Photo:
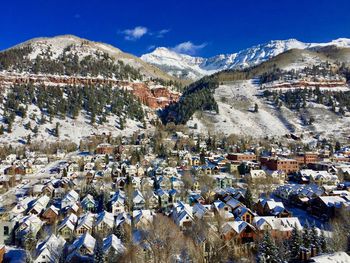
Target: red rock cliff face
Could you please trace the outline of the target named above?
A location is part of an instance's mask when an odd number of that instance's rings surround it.
[[[165,87],[158,86],[152,89],[150,85],[142,82],[138,83],[126,81],[122,81],[113,79],[97,78],[88,77],[70,76],[46,75],[37,75],[31,74],[25,75],[6,72],[8,73],[0,73],[0,88],[4,88],[9,87],[14,84],[25,84],[32,83],[36,85],[42,84],[47,85],[109,85],[129,90],[134,95],[144,104],[153,109],[159,108],[163,108],[173,102],[176,102],[179,98],[180,94],[172,91]]]

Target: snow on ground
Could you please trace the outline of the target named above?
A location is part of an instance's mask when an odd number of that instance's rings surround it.
[[[188,122],[188,126],[192,128],[196,122],[198,127],[197,131],[206,134],[209,132],[214,133],[222,133],[228,135],[232,134],[245,135],[256,137],[275,136],[281,136],[291,133],[304,134],[304,136],[311,132],[320,134],[326,137],[350,134],[349,123],[350,125],[350,117],[341,117],[332,112],[325,106],[310,102],[306,110],[298,112],[293,111],[283,106],[279,109],[260,96],[262,92],[254,80],[247,80],[228,83],[217,88],[214,95],[219,107],[219,114],[209,112],[201,113],[197,112],[193,118]],[[308,118],[311,116],[315,118],[313,125],[305,125],[302,120],[302,116]],[[258,112],[252,112],[256,103],[258,106]]]
[[[6,132],[0,136],[0,144],[23,144],[27,141],[27,137],[30,133],[32,142],[52,142],[66,140],[74,142],[78,145],[82,138],[95,134],[110,133],[114,136],[123,135],[124,136],[130,135],[139,130],[143,130],[141,122],[129,119],[127,119],[124,130],[119,129],[119,120],[118,116],[111,116],[107,117],[108,123],[101,125],[96,124],[91,126],[89,118],[83,111],[75,120],[67,117],[64,119],[54,118],[50,124],[48,116],[46,116],[47,121],[42,126],[36,123],[41,117],[40,109],[34,105],[30,105],[28,108],[27,118],[23,118],[16,116],[11,133]],[[30,121],[32,130],[37,124],[39,133],[35,136],[33,132],[30,130],[25,129],[24,125],[28,123]],[[55,137],[53,134],[57,121],[59,124],[59,138]],[[36,117],[34,120],[29,118],[35,113]],[[2,116],[2,111],[0,111],[0,116]]]

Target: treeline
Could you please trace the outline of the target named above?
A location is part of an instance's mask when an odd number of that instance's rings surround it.
[[[263,73],[260,77],[260,83],[266,83],[278,80],[296,80],[301,78],[305,76],[317,78],[318,77],[324,77],[333,78],[338,75],[344,77],[348,79],[350,75],[350,71],[348,67],[344,63],[335,67],[328,63],[329,62],[325,62],[318,65],[315,65],[299,69],[283,70],[277,67],[273,67],[270,71]]]
[[[326,238],[323,229],[319,234],[319,230],[315,226],[309,227],[311,226],[306,225],[302,231],[298,230],[294,225],[292,233],[290,238],[285,240],[274,240],[271,236],[269,232],[266,232],[263,238],[259,243],[258,253],[257,258],[257,263],[268,262],[274,263],[291,262],[300,262],[301,256],[304,253],[311,253],[312,249],[316,255],[332,252],[332,244],[330,244],[330,240]]]
[[[89,114],[92,125],[96,122],[100,124],[107,122],[107,116],[112,115],[119,115],[122,127],[126,118],[134,119],[143,122],[145,116],[142,105],[138,99],[129,92],[118,88],[113,88],[110,86],[66,86],[62,87],[56,86],[35,86],[31,84],[14,85],[8,92],[7,95],[1,98],[4,108],[4,118],[6,123],[11,127],[15,117],[17,115],[23,118],[26,117],[29,105],[35,105],[41,110],[41,117],[38,124],[44,124],[47,120],[47,116],[51,121],[53,117],[66,118],[64,117],[77,118],[82,109]]]
[[[153,78],[152,81],[163,86],[172,87],[174,87],[175,90],[179,92],[183,92],[184,88],[184,86],[181,82],[174,80],[167,80],[159,78]]]
[[[100,76],[107,78],[127,79],[130,80],[142,79],[142,75],[139,70],[125,64],[121,61],[117,61],[108,54],[103,52],[96,51],[94,55],[88,55],[80,59],[78,55],[74,50],[75,45],[70,45],[64,49],[62,53],[57,58],[53,58],[53,53],[49,47],[32,61],[28,56],[33,50],[32,46],[27,46],[8,50],[0,53],[0,70],[14,70],[20,72],[28,72],[34,74],[47,74],[66,75],[70,76],[74,75],[95,77]]]
[[[282,104],[291,109],[298,110],[302,108],[306,108],[308,102],[313,102],[324,105],[328,107],[333,111],[336,112],[337,108],[340,114],[345,114],[345,112],[350,110],[350,91],[335,91],[325,90],[321,91],[318,87],[314,89],[302,89],[290,90],[285,92],[265,90],[262,95],[274,103],[278,107],[282,106]]]
[[[213,95],[215,90],[219,85],[218,81],[214,78],[210,77],[205,77],[189,85],[185,90],[179,101],[170,105],[161,111],[160,110],[159,114],[164,124],[171,122],[173,122],[176,124],[185,124],[193,115],[197,110],[206,110],[218,112],[218,106],[215,100]]]

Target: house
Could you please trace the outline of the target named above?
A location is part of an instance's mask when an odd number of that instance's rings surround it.
[[[237,161],[241,162],[246,161],[256,161],[257,159],[256,155],[252,152],[246,152],[244,153],[229,153],[226,158],[231,161]]]
[[[249,179],[253,180],[251,181],[262,179],[262,180],[267,178],[266,172],[265,171],[260,169],[255,170],[251,169],[253,170],[250,170],[249,175]]]
[[[272,216],[259,216],[255,217],[252,223],[259,232],[261,237],[265,233],[263,232],[267,231],[275,238],[287,239],[290,238],[293,229],[295,226],[298,230],[302,230],[302,227],[298,218],[297,217],[279,218]]]
[[[144,227],[150,225],[153,221],[153,217],[155,216],[155,212],[152,210],[145,209],[143,210],[134,210],[133,213],[133,221],[136,228]]]
[[[95,221],[95,215],[89,212],[79,218],[78,221],[75,231],[76,235],[82,235],[86,233],[92,233],[93,225]]]
[[[226,203],[226,205],[230,207],[231,209],[231,211],[233,211],[237,208],[239,207],[243,207],[244,205],[239,201],[234,198],[230,197]]]
[[[256,216],[249,208],[240,206],[233,210],[233,214],[236,219],[238,218],[250,224],[252,224],[253,221],[255,216]]]
[[[60,257],[66,242],[62,237],[51,234],[48,238],[41,242],[37,244],[35,251],[35,255],[33,261],[35,263],[47,263],[56,262],[58,261]]]
[[[156,195],[158,196],[159,204],[161,208],[166,208],[168,207],[170,198],[168,192],[164,191],[163,189],[159,188],[160,189],[156,190]]]
[[[74,204],[78,201],[79,201],[79,195],[76,191],[72,190],[68,192],[62,200],[61,203],[61,208],[63,209]]]
[[[214,217],[214,211],[213,213],[211,205],[204,205],[200,203],[196,203],[193,205],[192,212],[193,216],[196,218],[201,219],[206,217],[206,218],[210,217]]]
[[[114,225],[114,217],[113,213],[110,213],[106,211],[103,211],[96,216],[96,220],[94,224],[94,229],[96,232],[104,234],[111,233],[113,229]]]
[[[311,213],[317,216],[321,217],[325,219],[329,219],[335,216],[336,216],[337,213],[341,211],[342,207],[350,205],[350,202],[340,196],[320,196],[310,200]]]
[[[28,215],[23,218],[18,222],[19,224],[18,228],[17,228],[15,233],[16,237],[17,240],[23,242],[23,239],[27,233],[28,234],[30,232],[34,234],[32,235],[36,235],[42,227],[44,223],[40,219],[37,215]]]
[[[221,215],[222,215],[232,210],[231,209],[231,208],[223,202],[219,200],[215,201],[214,201],[213,205],[214,211],[220,214]]]
[[[59,209],[53,205],[52,205],[46,209],[43,213],[41,217],[41,218],[49,224],[51,224],[55,223],[58,219],[59,213]]]
[[[133,193],[133,199],[134,209],[137,210],[143,209],[145,206],[145,200],[142,194],[139,190],[135,190]]]
[[[80,167],[78,163],[74,162],[68,165],[67,173],[68,171],[68,173],[72,173],[79,172],[80,171]]]
[[[70,240],[74,235],[75,226],[78,220],[78,218],[75,214],[71,214],[65,218],[58,227],[57,230],[60,235],[66,240]]]
[[[187,227],[191,227],[194,220],[192,208],[193,209],[191,206],[182,202],[177,202],[174,207],[172,213],[172,217],[175,223],[182,229],[186,229]]]
[[[125,211],[125,194],[123,191],[119,190],[115,192],[115,193],[112,197],[110,201],[111,209],[113,214],[118,214]]]
[[[81,205],[84,211],[94,212],[96,209],[96,205],[97,205],[96,201],[95,201],[93,196],[89,194],[87,194],[83,199],[81,202]]]
[[[242,242],[249,242],[253,241],[256,235],[256,230],[254,226],[240,219],[236,219],[235,221],[230,221],[223,224],[222,228],[222,232],[223,238],[227,241],[233,239],[235,239]]]
[[[112,155],[114,153],[115,147],[110,144],[106,143],[101,143],[103,144],[99,144],[96,149],[96,154],[100,154],[107,155],[105,154]]]
[[[28,212],[29,214],[33,214],[38,215],[45,210],[51,198],[45,195],[37,199],[31,208],[29,208]]]
[[[86,261],[81,259],[81,258],[94,256],[93,255],[96,241],[89,233],[85,233],[77,238],[73,243],[73,244],[68,247],[68,256],[66,261],[69,262],[82,262]]]
[[[122,226],[125,223],[129,225],[131,225],[131,221],[132,219],[130,214],[125,212],[123,212],[119,214],[116,217],[115,222],[115,226],[118,227]]]
[[[290,212],[286,210],[282,202],[278,202],[272,199],[259,199],[257,203],[255,205],[255,209],[260,216],[268,216],[283,217],[287,217],[292,216]]]
[[[268,168],[266,169],[274,171],[276,170],[280,170],[288,174],[297,172],[299,169],[299,165],[297,160],[277,157],[261,157],[260,160],[262,166]]]
[[[103,250],[105,255],[108,255],[109,258],[112,255],[117,257],[119,255],[123,253],[126,249],[119,238],[113,234],[110,235],[103,239]],[[108,258],[110,259],[107,261],[114,262],[115,260]]]

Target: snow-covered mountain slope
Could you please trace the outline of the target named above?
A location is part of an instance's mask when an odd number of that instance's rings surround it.
[[[163,47],[159,47],[151,53],[141,56],[141,59],[160,68],[164,71],[170,74],[179,78],[190,79],[196,79],[201,77],[210,73],[209,71],[201,67],[204,62],[205,64],[205,58],[198,57],[194,57],[184,54],[180,54],[167,48]],[[212,73],[216,72],[214,70]]]
[[[190,55],[179,54],[170,49],[162,47],[156,49],[152,52],[141,56],[141,59],[156,66],[172,75],[182,78],[193,79],[197,79],[202,76],[211,74],[218,71],[230,69],[244,68],[257,65],[291,49],[306,49],[329,46],[334,46],[342,48],[350,48],[350,39],[340,38],[327,43],[304,43],[295,39],[281,40],[273,40],[264,44],[257,45],[232,54],[223,54],[208,58],[194,57],[188,56]]]
[[[116,61],[121,61],[130,66],[136,69],[139,69],[141,73],[147,77],[167,79],[174,79],[173,77],[133,55],[123,52],[119,49],[111,45],[103,43],[90,41],[73,35],[62,35],[58,36],[45,38],[38,38],[32,39],[15,46],[9,49],[27,47],[31,47],[32,51],[27,57],[32,60],[36,59],[38,55],[47,57],[48,55],[50,59],[56,59],[64,53],[73,56],[77,54],[79,61],[88,56],[103,59],[103,53],[107,54]]]
[[[190,127],[198,126],[196,132],[231,135],[230,134],[253,136],[251,137],[282,136],[290,133],[303,134],[306,139],[310,131],[314,134],[319,134],[323,137],[335,137],[349,132],[350,116],[346,116],[340,117],[323,105],[309,102],[305,111],[300,112],[291,110],[284,106],[279,108],[260,97],[262,91],[256,83],[251,80],[245,80],[243,81],[236,81],[220,85],[215,91],[214,98],[218,104],[219,112],[218,114],[206,111],[204,112],[197,112],[191,120],[186,123]],[[305,125],[302,120],[302,116],[307,117],[313,116],[315,120],[312,125]],[[252,112],[256,103],[258,106],[258,112]]]

